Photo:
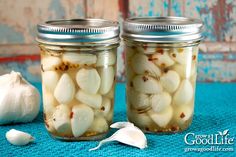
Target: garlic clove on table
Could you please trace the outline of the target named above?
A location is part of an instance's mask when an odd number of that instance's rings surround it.
[[[7,132],[6,133],[6,138],[8,141],[9,142],[13,145],[21,146],[26,145],[29,143],[34,141],[34,137],[29,134],[18,130],[12,129]]]
[[[121,128],[117,131],[111,136],[101,141],[100,141],[98,146],[89,150],[90,151],[99,149],[103,144],[109,142],[113,141],[117,141],[122,143],[125,144],[142,149],[146,148],[147,146],[147,141],[146,137],[142,131],[131,123],[129,122],[119,122],[111,125],[112,128]]]
[[[32,121],[38,114],[39,110],[40,100],[40,96],[38,90],[23,78],[20,73],[12,71],[10,74],[8,74],[0,76],[0,85],[1,83],[0,90],[0,125],[6,124],[13,123],[23,122],[24,123]]]

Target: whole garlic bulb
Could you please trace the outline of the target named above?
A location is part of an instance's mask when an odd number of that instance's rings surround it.
[[[23,78],[19,72],[16,72],[12,71],[11,73],[0,76],[0,125],[4,125],[5,124],[22,122],[24,123],[32,121],[37,115],[39,111],[40,100],[40,96],[38,90]]]

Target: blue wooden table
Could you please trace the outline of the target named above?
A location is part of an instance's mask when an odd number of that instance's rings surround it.
[[[99,143],[96,141],[74,142],[65,142],[54,140],[48,135],[43,123],[42,112],[42,107],[38,116],[32,123],[15,125],[0,126],[0,157],[11,156],[77,156],[127,156],[131,157],[144,156],[216,156],[236,156],[235,144],[229,145],[214,145],[227,151],[212,152],[214,149],[210,150],[211,152],[195,152],[198,151],[206,151],[212,145],[198,145],[190,146],[184,143],[184,139],[185,135],[190,132],[196,135],[206,135],[217,134],[219,130],[220,132],[229,129],[229,137],[236,138],[236,83],[198,83],[197,87],[195,107],[195,113],[193,122],[190,128],[184,132],[178,134],[164,135],[159,135],[147,134],[148,144],[148,148],[143,150],[138,149],[114,142],[109,144],[105,144],[101,149],[91,152],[87,151],[91,148],[94,147]],[[5,138],[5,132],[12,128],[17,129],[31,133],[36,139],[34,143],[26,146],[14,146],[8,143]],[[114,121],[126,121],[125,90],[125,84],[121,83],[118,83],[116,89],[115,114]],[[34,84],[35,86],[41,90],[41,84]],[[193,152],[184,152],[193,148],[196,150]],[[226,148],[233,148],[234,152],[231,152]]]

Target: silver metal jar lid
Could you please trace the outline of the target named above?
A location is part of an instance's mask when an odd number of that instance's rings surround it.
[[[123,23],[123,27],[124,31],[122,36],[126,39],[131,39],[136,41],[151,42],[169,43],[178,42],[183,42],[198,41],[202,39],[203,38],[202,33],[203,28],[203,24],[200,20],[196,19],[181,17],[173,17],[169,16],[171,17],[155,17],[135,18],[131,18],[127,20]]]
[[[119,42],[119,26],[118,22],[100,19],[73,19],[69,20],[62,20],[48,21],[42,24],[37,25],[38,34],[37,35],[37,41],[41,43],[53,44],[60,45],[71,45],[75,44],[79,42],[94,42],[105,43],[103,42],[115,43]]]

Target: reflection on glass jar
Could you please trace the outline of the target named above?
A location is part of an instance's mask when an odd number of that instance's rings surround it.
[[[166,132],[178,132],[188,128],[192,120],[194,108],[194,100],[196,79],[197,73],[196,74],[197,65],[198,47],[201,37],[201,35],[194,40],[184,41],[180,39],[177,42],[176,38],[172,39],[171,37],[167,40],[164,33],[164,25],[162,28],[154,27],[154,25],[158,26],[158,24],[163,25],[163,19],[155,18],[149,18],[145,19],[137,18],[126,21],[124,26],[125,32],[123,36],[126,44],[126,71],[127,81],[126,90],[127,112],[128,120],[132,122],[146,132],[153,132],[157,133]],[[126,30],[141,23],[148,25],[151,25],[134,32]],[[176,24],[183,25],[178,18],[174,19],[170,19],[166,18],[166,25],[170,25],[172,21]],[[145,31],[153,28],[154,33],[154,37],[150,37],[151,32],[145,37]],[[154,40],[154,39],[158,32],[162,32],[158,38]],[[141,38],[137,38],[139,32]],[[185,22],[189,19],[184,18]],[[130,28],[126,28],[128,24]],[[131,35],[136,34],[136,37]],[[160,19],[162,22],[158,23]],[[154,24],[153,21],[157,21]]]
[[[45,125],[48,131],[53,137],[64,140],[92,140],[102,138],[107,133],[113,118],[114,98],[115,79],[116,67],[116,53],[119,39],[118,38],[118,28],[117,23],[103,20],[83,20],[73,21],[73,25],[67,25],[67,29],[79,29],[73,34],[76,41],[71,42],[66,39],[60,39],[58,42],[46,40],[39,36],[38,37],[39,46],[41,50],[41,67],[42,77],[43,99],[44,117]],[[82,37],[85,39],[90,38],[90,42],[81,41],[82,39],[77,39],[76,35],[81,35],[80,28],[83,27],[89,32],[96,31],[96,29],[92,26],[98,22],[111,25],[117,32],[113,38],[112,37],[113,42],[109,39],[103,39],[99,42],[97,41],[91,42],[96,39],[88,37]],[[55,21],[46,27],[64,27],[63,23],[68,23],[68,21],[59,21],[61,26],[55,25]],[[39,26],[39,32],[41,31],[43,26]],[[56,32],[48,32],[52,34]]]

